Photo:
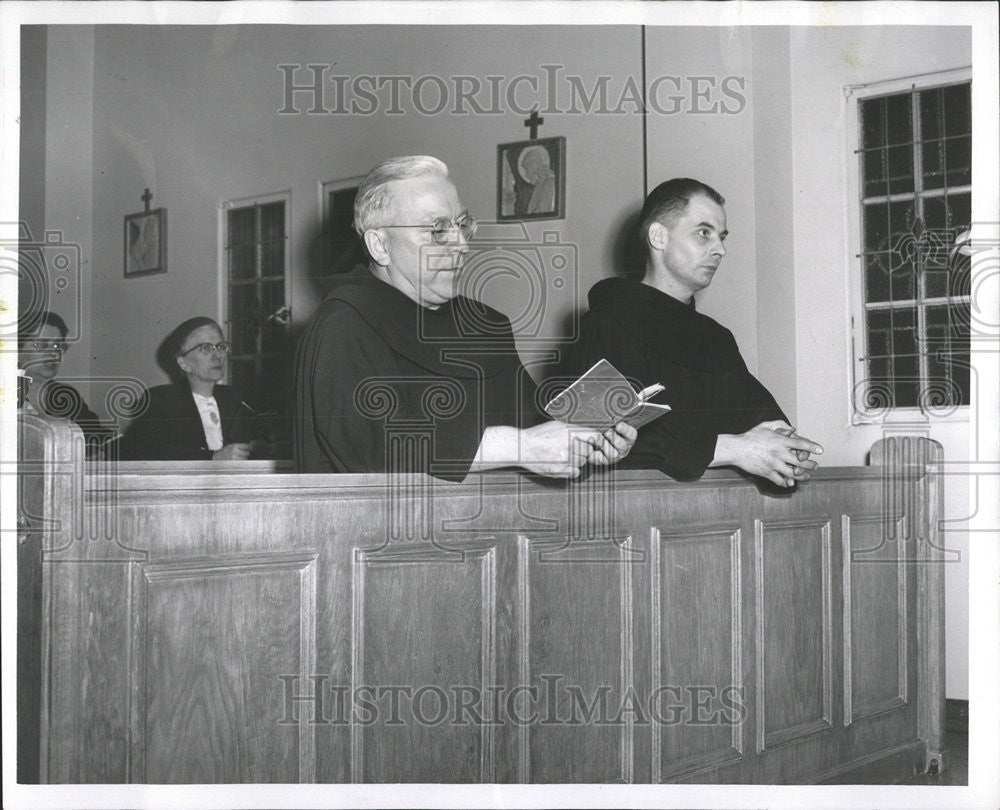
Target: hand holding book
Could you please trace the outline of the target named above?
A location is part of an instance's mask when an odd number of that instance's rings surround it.
[[[605,359],[602,359],[545,406],[544,410],[551,418],[564,422],[604,430],[622,421],[635,428],[639,428],[671,410],[669,405],[653,403],[648,400],[665,390],[661,384],[651,385],[637,393],[627,379]]]

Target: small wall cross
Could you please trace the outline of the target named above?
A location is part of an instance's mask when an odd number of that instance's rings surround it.
[[[147,186],[141,198],[144,203],[145,209],[144,207],[145,212],[150,212],[150,203],[153,197],[153,195]]]
[[[544,118],[538,116],[537,108],[531,111],[531,115],[524,122],[524,127],[530,127],[530,140],[535,140],[538,136],[538,128],[544,124]]]

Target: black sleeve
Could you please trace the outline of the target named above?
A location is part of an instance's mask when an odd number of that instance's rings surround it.
[[[305,472],[319,471],[324,463],[329,469],[342,472],[429,472],[416,454],[391,453],[386,433],[407,420],[424,418],[419,394],[437,379],[428,375],[418,378],[401,367],[400,361],[382,336],[355,311],[347,306],[322,315],[320,320],[311,325],[303,339],[296,365],[296,387],[301,401],[296,404],[297,468]],[[435,456],[449,460],[448,471],[434,475],[453,480],[463,480],[481,442],[482,430],[477,414],[463,413],[436,424]],[[322,461],[313,458],[314,451],[322,457]]]
[[[126,431],[119,445],[120,460],[211,460],[213,453],[204,446],[203,432],[201,442],[196,444],[191,437],[198,434],[181,429],[176,408],[171,407],[169,396],[161,393],[151,393],[147,391],[143,396],[138,407],[141,415],[134,420]]]
[[[632,382],[637,390],[656,383],[664,384],[665,391],[653,398],[653,402],[671,404],[670,392],[685,384],[683,380],[669,375],[670,364],[656,363],[656,358],[646,358],[650,347],[637,342],[633,334],[610,316],[590,313],[582,319],[580,338],[564,352],[564,360],[560,366],[560,378],[568,384],[602,358],[606,359]],[[705,429],[695,417],[673,410],[641,428],[635,446],[623,462],[623,466],[644,469],[657,469],[678,480],[691,480],[701,476],[713,459],[718,434]]]
[[[779,420],[788,422],[788,419],[768,389],[755,377],[748,372],[749,380],[748,384],[749,392],[749,407],[753,413],[753,426],[765,421],[772,421]]]

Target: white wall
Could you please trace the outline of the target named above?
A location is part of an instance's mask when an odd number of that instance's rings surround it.
[[[857,252],[845,229],[844,206],[850,202],[845,183],[847,167],[845,85],[867,83],[971,65],[971,34],[968,28],[878,26],[859,28],[791,28],[790,33],[790,59],[794,196],[794,265],[797,411],[800,429],[825,446],[824,464],[860,465],[869,446],[883,435],[880,425],[851,426],[849,409],[849,311],[847,278],[849,258]],[[960,553],[961,560],[946,567],[947,696],[968,699],[968,535],[958,532],[945,534],[945,546]],[[945,460],[969,459],[968,422],[930,422],[913,425],[908,432],[924,432],[944,445]],[[969,514],[968,479],[963,476],[945,477],[945,512],[948,519],[960,521]]]
[[[96,372],[92,364],[92,334],[86,314],[91,310],[92,234],[94,199],[91,180],[94,97],[94,37],[92,25],[49,29],[45,50],[46,67],[44,148],[45,152],[44,231],[56,231],[60,240],[77,248],[71,255],[79,255],[79,283],[50,283],[49,308],[62,316],[70,329],[71,344],[59,370],[59,378],[76,386],[86,401],[100,409],[100,403],[94,403],[94,387],[88,382]],[[33,237],[40,242],[46,238],[36,227]]]
[[[435,154],[446,161],[467,207],[482,219],[493,219],[496,209],[496,144],[528,138],[522,115],[418,115],[280,115],[284,79],[278,64],[336,64],[330,73],[389,75],[543,76],[541,64],[557,64],[591,83],[606,73],[619,86],[627,75],[641,75],[638,28],[503,27],[490,30],[426,28],[378,27],[116,27],[97,29],[94,84],[94,370],[114,369],[158,384],[165,379],[153,362],[154,349],[173,326],[191,315],[217,312],[217,207],[225,200],[290,189],[293,283],[291,306],[295,323],[304,324],[319,301],[313,252],[318,223],[318,183],[363,174],[380,159],[399,154]],[[575,295],[568,287],[545,313],[543,334],[558,336],[569,311],[583,303],[589,286],[612,270],[613,250],[612,225],[642,198],[640,117],[564,115],[544,111],[540,137],[562,135],[568,139],[566,220],[530,224],[533,239],[555,230],[560,241],[576,246],[581,272]],[[140,195],[146,186],[154,192],[153,204],[169,211],[169,273],[135,279],[121,278],[121,217],[141,209]],[[309,96],[298,93],[295,104],[302,111],[311,107]],[[504,292],[494,291],[500,298],[488,301],[504,309]],[[301,70],[294,79],[305,84],[312,74]],[[333,92],[324,99],[328,109],[336,106]]]
[[[727,254],[710,287],[697,295],[697,308],[731,329],[752,372],[758,370],[755,183],[752,88],[751,28],[670,27],[665,28],[648,27],[647,32],[647,83],[663,76],[680,78],[680,95],[686,96],[678,113],[648,115],[648,190],[672,177],[693,177],[715,188],[726,200],[727,225],[730,235],[726,242]],[[745,106],[724,94],[720,88],[727,75],[745,79]],[[672,81],[664,83],[662,109],[672,109],[665,99],[678,85]],[[711,82],[717,89],[707,98],[696,98],[698,91],[707,92]]]

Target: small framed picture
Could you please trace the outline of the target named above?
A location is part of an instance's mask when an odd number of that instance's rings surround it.
[[[561,136],[498,145],[497,190],[497,221],[510,221],[560,219],[565,218],[565,174],[566,138]]]
[[[130,277],[167,272],[167,211],[164,207],[149,211],[128,215],[124,219],[124,277]]]

